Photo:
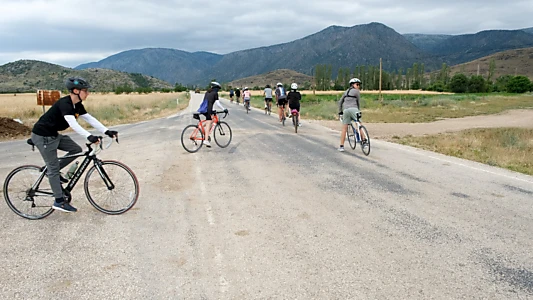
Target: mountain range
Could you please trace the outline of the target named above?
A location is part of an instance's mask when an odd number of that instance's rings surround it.
[[[214,78],[222,82],[228,82],[241,78],[265,73],[279,69],[290,69],[312,76],[314,66],[320,64],[331,65],[334,77],[338,68],[345,67],[353,68],[358,65],[379,65],[379,59],[383,58],[383,69],[390,71],[409,68],[414,62],[423,63],[428,71],[440,68],[443,62],[449,65],[460,64],[505,50],[533,47],[533,27],[519,30],[492,30],[482,31],[475,34],[455,35],[400,34],[393,29],[381,23],[370,23],[351,27],[331,26],[319,32],[291,42],[264,47],[242,50],[223,55],[206,52],[189,52],[173,49],[153,48],[130,50],[110,56],[100,61],[80,65],[75,69],[102,68],[146,74],[172,83],[193,84],[204,84]]]

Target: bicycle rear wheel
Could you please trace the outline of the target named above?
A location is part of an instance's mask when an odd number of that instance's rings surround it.
[[[293,113],[292,117],[292,121],[295,131],[295,133],[297,133],[298,125],[297,119],[298,119],[297,115],[294,115]]]
[[[18,215],[24,218],[33,220],[45,218],[53,212],[52,206],[54,201],[53,194],[47,177],[43,177],[34,191],[32,188],[39,179],[42,173],[40,166],[30,165],[25,165],[17,168],[10,172],[7,176],[3,186],[3,192],[5,200],[9,208]]]
[[[367,156],[369,155],[370,151],[370,137],[369,137],[367,129],[363,126],[362,127],[361,125],[360,130],[362,134],[360,138],[361,138],[361,144],[363,153]],[[367,137],[363,140],[363,136]]]
[[[215,126],[213,136],[214,134],[214,139],[216,143],[219,147],[223,148],[227,147],[230,143],[232,139],[232,132],[230,127],[226,122],[222,121],[221,121]]]
[[[181,138],[181,142],[184,149],[190,153],[194,153],[198,151],[202,147],[204,139],[204,135],[201,129],[198,125],[189,125],[182,130]]]
[[[139,184],[135,175],[131,169],[122,163],[117,161],[107,160],[105,161],[100,161],[89,169],[84,182],[84,189],[88,200],[98,211],[108,214],[115,215],[124,213],[134,206],[139,196]]]
[[[347,137],[349,144],[352,149],[355,149],[356,147],[357,142],[356,139],[355,128],[353,125],[349,125],[347,131]]]

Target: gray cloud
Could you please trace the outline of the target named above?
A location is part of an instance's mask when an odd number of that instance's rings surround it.
[[[457,34],[473,33],[490,29],[517,29],[532,27],[533,1],[435,1],[407,0],[403,1],[381,0],[343,1],[295,0],[291,1],[263,0],[240,2],[226,0],[214,1],[149,0],[83,1],[76,0],[66,1],[0,0],[2,15],[0,22],[0,64],[21,59],[36,59],[71,67],[79,64],[102,59],[108,56],[125,50],[152,47],[173,48],[188,51],[207,51],[223,54],[235,51],[287,42],[307,36],[332,25],[351,26],[379,21],[401,33]]]

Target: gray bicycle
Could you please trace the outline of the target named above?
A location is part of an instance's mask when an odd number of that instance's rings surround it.
[[[360,112],[356,114],[357,119],[352,121],[347,131],[347,138],[351,148],[355,150],[357,144],[361,145],[362,152],[367,156],[369,155],[371,147],[370,146],[370,138],[366,127],[362,125],[360,121],[362,115]]]

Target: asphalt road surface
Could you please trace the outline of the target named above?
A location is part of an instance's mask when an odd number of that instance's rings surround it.
[[[290,126],[282,127],[275,117],[256,110],[247,115],[242,107],[224,101],[231,113],[226,120],[233,129],[233,140],[228,148],[203,148],[195,154],[188,153],[181,147],[180,134],[185,126],[194,122],[189,111],[167,118],[115,127],[120,133],[120,143],[103,152],[99,158],[120,160],[133,169],[140,182],[140,197],[135,207],[123,215],[111,216],[98,212],[86,201],[81,180],[74,191],[73,205],[80,210],[74,214],[55,212],[44,220],[30,221],[15,215],[4,203],[0,204],[0,299],[533,299],[533,177],[409,147],[373,140],[370,156],[364,156],[359,148],[341,153],[337,151],[339,132],[304,122],[297,135]],[[4,180],[9,171],[19,165],[28,163],[42,165],[41,156],[22,141],[0,143],[0,180]],[[193,94],[191,108],[197,109],[202,96]],[[73,133],[73,138],[81,144],[83,139]]]

